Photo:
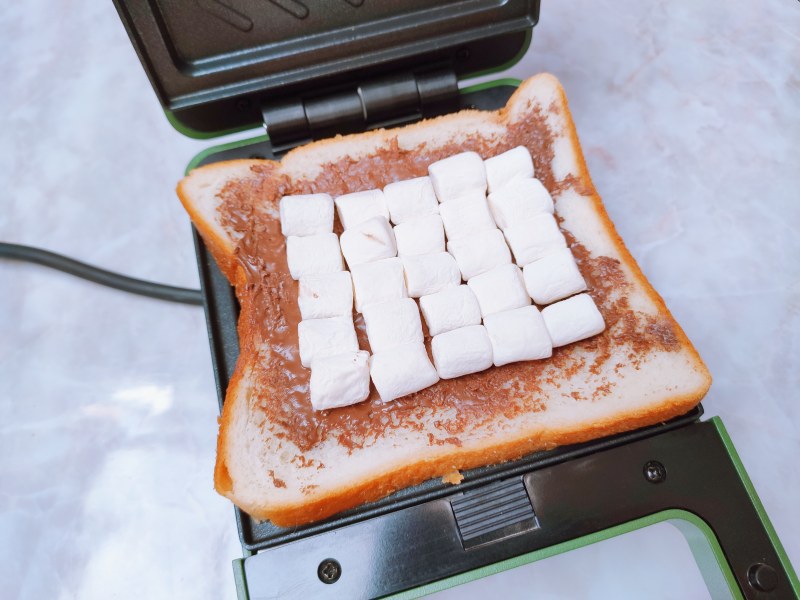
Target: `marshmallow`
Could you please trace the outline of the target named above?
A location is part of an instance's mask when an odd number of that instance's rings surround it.
[[[343,271],[343,266],[339,243],[339,239],[334,232],[303,237],[291,236],[286,239],[287,259],[289,271],[293,279],[297,280],[304,276]]]
[[[425,347],[422,343],[414,343],[396,347],[384,354],[373,355],[370,361],[370,373],[374,384],[383,402],[387,402],[406,395],[414,393],[431,386],[438,382],[439,378],[427,354]]]
[[[396,346],[411,343],[423,343],[423,338],[420,315],[415,301],[409,298],[388,302],[369,305],[364,310],[363,315],[370,346],[374,354],[382,353]]]
[[[314,362],[310,377],[310,398],[312,406],[315,410],[323,410],[351,405],[367,399],[370,392],[369,352],[357,351],[344,353],[316,359]]]
[[[531,301],[524,288],[522,274],[517,266],[513,264],[506,264],[494,268],[469,280],[468,285],[477,298],[484,319],[488,315],[529,305]]]
[[[447,249],[455,258],[464,280],[468,280],[499,265],[511,263],[511,254],[501,231],[497,229],[492,229],[479,232],[469,237],[448,242]]]
[[[362,222],[378,216],[384,217],[388,220],[389,214],[384,197],[383,192],[377,189],[363,191],[347,194],[337,197],[335,200],[336,209],[342,226],[345,230]]]
[[[428,168],[430,179],[436,195],[441,204],[476,191],[485,194],[486,190],[486,174],[483,160],[476,152],[463,152],[449,157],[431,164]]]
[[[481,321],[480,307],[474,294],[467,285],[461,285],[456,287],[448,288],[434,294],[423,296],[419,299],[420,308],[426,323],[429,335],[434,336],[459,328],[474,325],[479,325]]]
[[[331,233],[333,229],[333,201],[330,195],[323,193],[317,194],[283,196],[280,201],[279,206],[281,229],[284,236],[307,236],[325,233]]]
[[[438,202],[429,177],[419,177],[388,184],[384,189],[384,198],[391,217],[392,224],[398,225],[407,221],[438,213],[439,211]]]
[[[440,213],[448,240],[455,240],[463,238],[484,230],[496,228],[494,220],[491,214],[485,197],[481,194],[475,194],[468,197],[447,203],[440,206]]]
[[[402,261],[398,258],[388,258],[373,262],[352,266],[351,271],[355,297],[356,308],[357,312],[363,312],[364,308],[372,304],[407,298],[407,294]]]
[[[457,265],[452,256],[447,251],[433,254],[402,257],[406,285],[409,297],[416,298],[435,293],[446,288],[456,286],[461,283],[461,276]]]
[[[433,337],[431,344],[432,355],[437,372],[442,379],[449,379],[484,370],[492,366],[493,359],[491,342],[484,326],[480,325],[474,325],[453,330]]]
[[[351,316],[353,307],[353,286],[350,273],[346,271],[306,276],[299,279],[298,303],[302,319],[318,319],[339,316]]]
[[[591,297],[587,294],[581,294],[551,305],[543,309],[542,316],[554,347],[560,347],[601,333],[605,328],[604,320]]]
[[[504,230],[505,238],[512,250],[517,264],[522,267],[552,253],[567,247],[566,241],[553,215],[545,212],[532,218],[513,225]]]
[[[359,349],[352,317],[347,316],[318,319],[303,320],[298,325],[299,350],[302,366],[309,368],[316,359],[341,353],[354,352]]]
[[[569,249],[565,248],[548,255],[524,267],[524,278],[526,289],[536,304],[543,305],[551,303],[587,289],[585,282]]]
[[[534,167],[530,153],[526,147],[522,146],[517,147],[488,159],[484,161],[488,187],[490,192],[500,188],[510,181],[516,178],[532,178],[534,175]]]
[[[382,216],[378,216],[359,223],[344,231],[341,236],[341,243],[342,253],[351,269],[356,265],[396,256],[397,251],[395,237],[388,220]]]
[[[552,354],[552,343],[542,316],[535,306],[525,306],[520,308],[488,315],[484,321],[493,349],[493,365],[500,366],[515,362],[549,358]]]
[[[438,214],[434,214],[408,221],[394,227],[394,231],[396,239],[398,255],[403,256],[426,254],[441,252],[445,251],[445,241],[442,220]]]
[[[554,213],[553,201],[549,193],[538,179],[514,179],[503,187],[492,192],[488,197],[488,203],[492,214],[497,224],[502,230],[519,222],[532,218],[541,213]]]

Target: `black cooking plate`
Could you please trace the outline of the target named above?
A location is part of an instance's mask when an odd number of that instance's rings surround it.
[[[699,405],[689,413],[665,423],[585,443],[532,454],[519,460],[463,472],[464,480],[458,487],[442,483],[440,479],[431,480],[419,485],[399,491],[386,498],[341,513],[329,519],[301,527],[283,528],[253,519],[237,508],[236,513],[241,542],[245,549],[252,551],[274,546],[336,528],[402,508],[452,494],[530,471],[666,431],[696,420],[704,413]],[[203,291],[206,303],[206,314],[220,408],[223,403],[228,383],[233,373],[239,351],[237,329],[239,308],[233,289],[219,269],[195,229],[194,234]],[[485,110],[493,110],[504,105],[515,88],[507,84],[460,95],[461,108],[473,107]],[[269,142],[261,142],[216,153],[205,158],[199,165],[240,158],[275,158]]]

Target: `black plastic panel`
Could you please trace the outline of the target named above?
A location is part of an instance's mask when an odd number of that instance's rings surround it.
[[[524,49],[539,12],[539,0],[395,0],[391,2],[372,0],[115,0],[116,7],[163,107],[171,111],[180,123],[199,132],[211,133],[260,123],[259,104],[283,98],[296,98],[333,90],[338,86],[402,70],[416,71],[440,65],[451,66],[459,76],[496,68],[514,59]]]
[[[670,509],[691,512],[705,522],[719,542],[740,594],[749,600],[796,599],[790,579],[714,423],[708,422],[691,424],[579,458],[544,466],[508,480],[525,486],[540,526],[494,542],[467,549],[462,546],[452,504],[460,499],[458,493],[306,539],[261,551],[243,561],[250,598],[346,598],[355,600],[382,597],[562,543]],[[334,584],[322,584],[315,572],[323,559],[335,559],[341,567],[341,576]],[[750,583],[748,574],[763,564],[770,573],[771,592],[762,591]],[[644,476],[643,467],[654,459],[660,460],[668,474],[662,483],[653,483]],[[714,557],[696,555],[707,582],[714,577]],[[623,563],[617,576],[627,576]]]

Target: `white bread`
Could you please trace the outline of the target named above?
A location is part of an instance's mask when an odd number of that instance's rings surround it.
[[[712,381],[705,365],[623,244],[607,214],[587,172],[563,89],[554,77],[543,73],[524,82],[501,111],[493,112],[465,111],[400,128],[333,138],[292,150],[281,162],[245,160],[217,163],[194,170],[178,186],[179,197],[226,276],[234,286],[242,308],[239,326],[241,352],[221,414],[215,481],[215,488],[255,518],[268,519],[282,527],[315,521],[429,479],[464,469],[515,459],[531,452],[579,442],[660,422],[688,411],[702,399]],[[553,197],[557,217],[608,327],[598,336],[554,351],[552,358],[497,367],[459,379],[440,382],[416,394],[382,405],[374,393],[358,408],[396,424],[365,435],[342,426],[336,415],[355,406],[320,413],[318,425],[328,433],[312,443],[301,443],[292,431],[299,422],[276,417],[284,405],[297,411],[307,397],[276,385],[264,362],[272,358],[270,342],[273,332],[256,311],[295,310],[286,298],[296,299],[296,285],[283,274],[260,275],[275,284],[260,297],[253,293],[254,270],[248,264],[240,213],[268,224],[276,219],[280,195],[319,192],[335,195],[383,186],[399,179],[425,175],[426,165],[461,151],[477,150],[484,159],[523,144],[533,153],[535,171]],[[247,209],[232,215],[231,202],[240,202]]]

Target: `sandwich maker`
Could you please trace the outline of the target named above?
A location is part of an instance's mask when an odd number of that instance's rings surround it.
[[[516,461],[467,471],[458,487],[432,480],[317,523],[285,529],[235,511],[244,556],[232,562],[239,599],[416,597],[660,522],[671,522],[685,535],[713,598],[800,599],[800,584],[719,417],[703,421],[701,405],[688,413],[665,423],[586,443],[537,453]],[[461,80],[508,68],[526,52],[539,15],[539,0],[183,0],[115,0],[116,7],[170,122],[184,134],[201,139],[263,126],[267,134],[204,150],[186,168],[234,158],[277,158],[294,146],[333,135],[395,125],[466,108],[494,110],[504,105],[519,82],[507,79],[460,89]],[[238,355],[237,302],[234,293],[194,230],[196,249],[220,407]]]

